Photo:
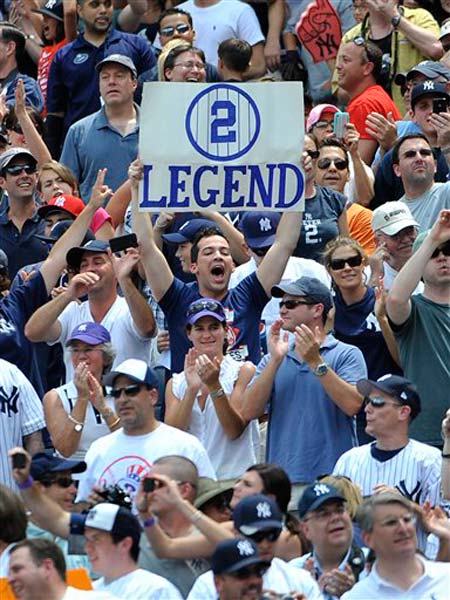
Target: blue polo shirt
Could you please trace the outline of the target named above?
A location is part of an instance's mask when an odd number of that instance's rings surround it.
[[[236,287],[228,291],[221,301],[224,307],[229,327],[228,332],[228,352],[238,360],[250,360],[256,364],[261,359],[261,350],[259,333],[261,312],[269,299],[256,274],[253,273],[241,281]],[[171,370],[175,373],[183,371],[185,357],[191,345],[186,334],[186,312],[190,303],[202,297],[199,292],[197,282],[186,284],[174,277],[174,281],[159,303],[166,316],[170,338],[171,358]]]
[[[354,419],[347,416],[332,400],[325,391],[320,380],[292,349],[287,355],[277,371],[271,393],[269,408],[269,424],[267,442],[267,462],[279,464],[287,473],[292,483],[305,483],[314,481],[320,475],[331,473],[338,458],[346,451],[356,445]],[[336,340],[332,335],[328,335],[320,349],[323,360],[342,380],[354,385],[359,379],[367,377],[367,371],[363,355],[358,348]],[[258,365],[255,379],[259,376],[270,358],[267,354]]]
[[[42,112],[44,105],[44,100],[37,81],[28,75],[21,73],[16,69],[12,70],[5,79],[0,79],[1,90],[6,94],[6,105],[9,107],[15,105],[15,93],[18,80],[22,79],[25,91],[25,98],[26,104],[34,108],[38,113]]]
[[[45,260],[48,254],[48,248],[46,243],[36,238],[36,234],[44,235],[45,225],[45,221],[39,217],[37,213],[31,218],[25,221],[20,232],[16,226],[8,217],[8,206],[6,201],[3,205],[3,209],[0,213],[0,247],[6,254],[8,258],[8,268],[11,281],[19,269],[31,263],[38,262]]]
[[[105,182],[114,192],[128,177],[127,171],[131,162],[136,159],[138,152],[138,127],[128,134],[124,136],[116,129],[109,124],[104,107],[98,111],[82,119],[70,127],[64,143],[60,161],[71,169],[79,183],[81,197],[87,204],[99,169],[107,167]]]
[[[28,341],[24,333],[25,324],[36,309],[49,300],[44,280],[39,272],[22,285],[17,286],[6,296],[0,300],[0,358],[9,361],[18,367],[31,382],[39,396],[42,397],[43,391],[41,378],[35,356],[34,345]]]
[[[139,74],[151,68],[157,63],[152,47],[139,36],[111,29],[110,33],[103,44],[98,47],[85,40],[84,35],[80,34],[75,40],[57,51],[52,62],[49,75],[47,97],[47,107],[48,113],[64,113],[64,133],[68,130],[71,124],[88,115],[100,109],[100,98],[97,72],[94,66],[106,56],[117,53],[129,56],[133,61]]]

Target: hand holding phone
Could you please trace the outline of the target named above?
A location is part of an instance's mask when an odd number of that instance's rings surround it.
[[[448,112],[449,110],[449,104],[447,99],[443,97],[439,97],[437,98],[433,98],[432,102],[433,108],[433,113],[440,114],[438,113],[444,112]]]
[[[115,254],[128,249],[129,248],[138,248],[138,242],[136,234],[132,233],[127,235],[116,237],[109,240],[110,250]]]
[[[25,454],[21,452],[16,452],[16,453],[12,455],[12,468],[15,469],[21,469],[25,468],[27,463],[27,459]]]
[[[143,482],[143,490],[145,493],[149,493],[154,491],[156,487],[156,483],[155,479],[150,478],[146,477]]]
[[[350,122],[349,112],[339,112],[334,113],[333,128],[335,137],[339,139],[343,139],[346,133],[346,125]]]

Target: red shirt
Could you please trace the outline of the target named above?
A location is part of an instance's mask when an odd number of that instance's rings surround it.
[[[37,81],[44,99],[44,105],[43,116],[46,117],[46,101],[49,70],[55,54],[58,50],[67,44],[67,40],[65,39],[57,44],[44,47],[41,52],[38,63]]]
[[[348,105],[347,110],[350,116],[350,122],[354,124],[360,135],[361,139],[373,140],[374,138],[366,133],[366,129],[365,122],[368,115],[373,112],[379,113],[387,118],[389,113],[392,113],[394,120],[401,120],[402,117],[392,98],[387,94],[381,86],[377,85],[371,85],[358,95],[353,98]]]

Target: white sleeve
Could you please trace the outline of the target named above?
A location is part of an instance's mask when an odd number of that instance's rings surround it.
[[[23,437],[45,428],[45,421],[42,404],[33,386],[25,376],[15,365],[11,374],[14,378],[14,384],[12,388],[10,403],[19,402],[21,421],[21,431]]]
[[[212,572],[207,572],[199,577],[195,582],[193,586],[188,595],[187,600],[215,600],[218,596],[215,586]]]
[[[260,27],[256,14],[252,7],[248,5],[245,5],[238,18],[236,30],[236,37],[245,40],[252,46],[256,45],[258,43],[264,43],[265,39]]]

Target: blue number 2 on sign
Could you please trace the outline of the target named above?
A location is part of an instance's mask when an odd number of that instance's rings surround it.
[[[185,124],[186,134],[190,143],[196,151],[209,160],[218,161],[229,161],[237,159],[247,154],[257,141],[261,130],[261,118],[257,105],[248,92],[234,85],[223,83],[210,85],[195,96],[191,102],[186,113]]]
[[[234,104],[227,100],[216,100],[211,107],[211,114],[217,118],[211,123],[211,143],[230,143],[236,141],[236,131],[232,129],[222,133],[219,131],[224,128],[230,128],[234,126],[236,122],[236,108]],[[219,116],[225,112],[227,116]]]

